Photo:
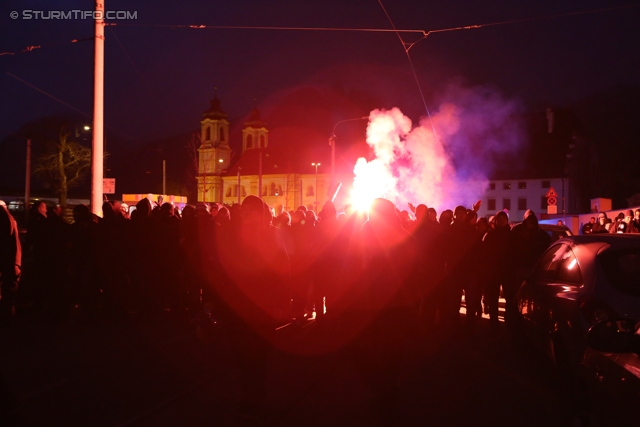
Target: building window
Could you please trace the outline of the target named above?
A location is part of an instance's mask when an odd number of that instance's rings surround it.
[[[253,139],[252,135],[247,135],[246,142],[246,149],[253,148]]]
[[[242,185],[241,190],[242,197],[246,197],[247,195],[247,193],[244,185],[243,187]]]
[[[496,210],[496,199],[492,198],[489,198],[487,201],[487,210],[491,212],[497,211]]]
[[[489,185],[489,189],[491,190],[495,190],[496,186],[494,182],[491,182]]]
[[[547,198],[545,196],[541,196],[541,200],[540,207],[541,209],[546,210],[548,205]]]
[[[307,187],[306,196],[314,196],[314,190],[313,186],[309,186]]]
[[[225,135],[224,128],[220,128],[220,142],[224,142],[225,140]]]
[[[265,144],[265,138],[263,134],[261,137],[260,135],[260,140],[259,144],[260,148],[264,148],[266,147]]]
[[[509,198],[504,198],[503,201],[503,209],[510,210],[511,208],[511,199]]]
[[[205,131],[205,137],[204,139],[205,141],[209,141],[211,138],[211,128],[209,127],[207,127]]]
[[[230,187],[228,187],[226,193],[226,197],[231,197],[232,195],[232,188]]]
[[[527,199],[525,198],[518,198],[518,209],[519,211],[523,211],[527,210]]]
[[[511,188],[511,183],[509,182],[504,182],[503,185],[503,189],[506,190],[510,190]]]
[[[551,186],[551,182],[548,180],[543,180],[541,184],[542,188],[550,188]]]
[[[519,182],[518,185],[518,189],[526,189],[527,187],[527,183],[525,182]]]

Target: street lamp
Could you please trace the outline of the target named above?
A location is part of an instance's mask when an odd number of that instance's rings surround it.
[[[322,165],[319,163],[313,163],[310,165],[315,166],[315,204],[316,214],[318,210],[318,167]]]

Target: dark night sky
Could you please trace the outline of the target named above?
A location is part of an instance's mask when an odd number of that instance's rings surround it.
[[[105,123],[108,132],[114,132],[133,145],[197,129],[217,86],[217,95],[231,120],[246,115],[256,104],[263,112],[276,105],[291,91],[301,88],[335,87],[367,93],[382,108],[398,107],[414,121],[426,112],[406,54],[394,32],[281,31],[242,29],[199,29],[171,28],[178,25],[319,27],[391,29],[390,23],[377,0],[323,1],[288,0],[219,2],[187,0],[177,2],[105,0],[107,11],[137,11],[137,20],[115,21],[117,25],[106,28]],[[442,89],[450,80],[494,87],[507,98],[518,100],[530,108],[561,107],[620,83],[640,85],[640,25],[640,1],[602,0],[583,1],[543,0],[533,2],[452,0],[445,2],[385,0],[383,4],[398,29],[434,30],[477,24],[517,21],[470,30],[434,33],[412,47],[410,54],[429,109],[437,109]],[[91,10],[93,1],[22,1],[8,0],[0,8],[0,53],[14,52],[0,56],[0,140],[18,130],[25,123],[44,116],[72,111],[62,101],[89,115],[92,109],[93,41],[69,43],[73,40],[93,37],[92,20],[23,20],[23,10]],[[406,41],[415,41],[422,36],[404,34]],[[33,44],[42,47],[29,52],[20,52]],[[19,19],[10,19],[12,10],[20,13]],[[329,123],[348,117],[335,116]],[[40,91],[56,96],[58,102]]]

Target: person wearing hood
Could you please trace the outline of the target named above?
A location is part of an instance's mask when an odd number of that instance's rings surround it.
[[[513,274],[513,279],[509,285],[504,289],[504,294],[506,302],[505,313],[505,319],[508,324],[513,324],[517,310],[515,303],[515,296],[523,280],[525,280],[530,271],[543,253],[551,245],[551,237],[543,230],[539,227],[538,220],[534,212],[530,209],[525,212],[523,221],[512,228],[513,238],[514,243],[513,260],[514,269]]]
[[[482,260],[479,264],[481,271],[481,281],[484,286],[484,291],[485,305],[490,316],[490,321],[492,328],[496,328],[499,324],[498,315],[498,305],[501,285],[504,291],[508,287],[511,276],[513,239],[513,234],[510,229],[508,216],[504,211],[498,211],[495,216],[493,231],[485,234],[482,241],[479,256]]]

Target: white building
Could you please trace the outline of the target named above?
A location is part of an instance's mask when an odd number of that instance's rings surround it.
[[[542,178],[538,179],[510,179],[490,181],[489,187],[482,199],[482,204],[477,215],[487,217],[493,215],[498,211],[507,210],[511,221],[521,221],[526,210],[531,209],[539,219],[544,214],[551,213],[564,214],[568,213],[567,202],[571,196],[567,178]],[[556,213],[553,208],[549,209],[550,205],[548,195],[553,188],[557,195],[555,199]]]

